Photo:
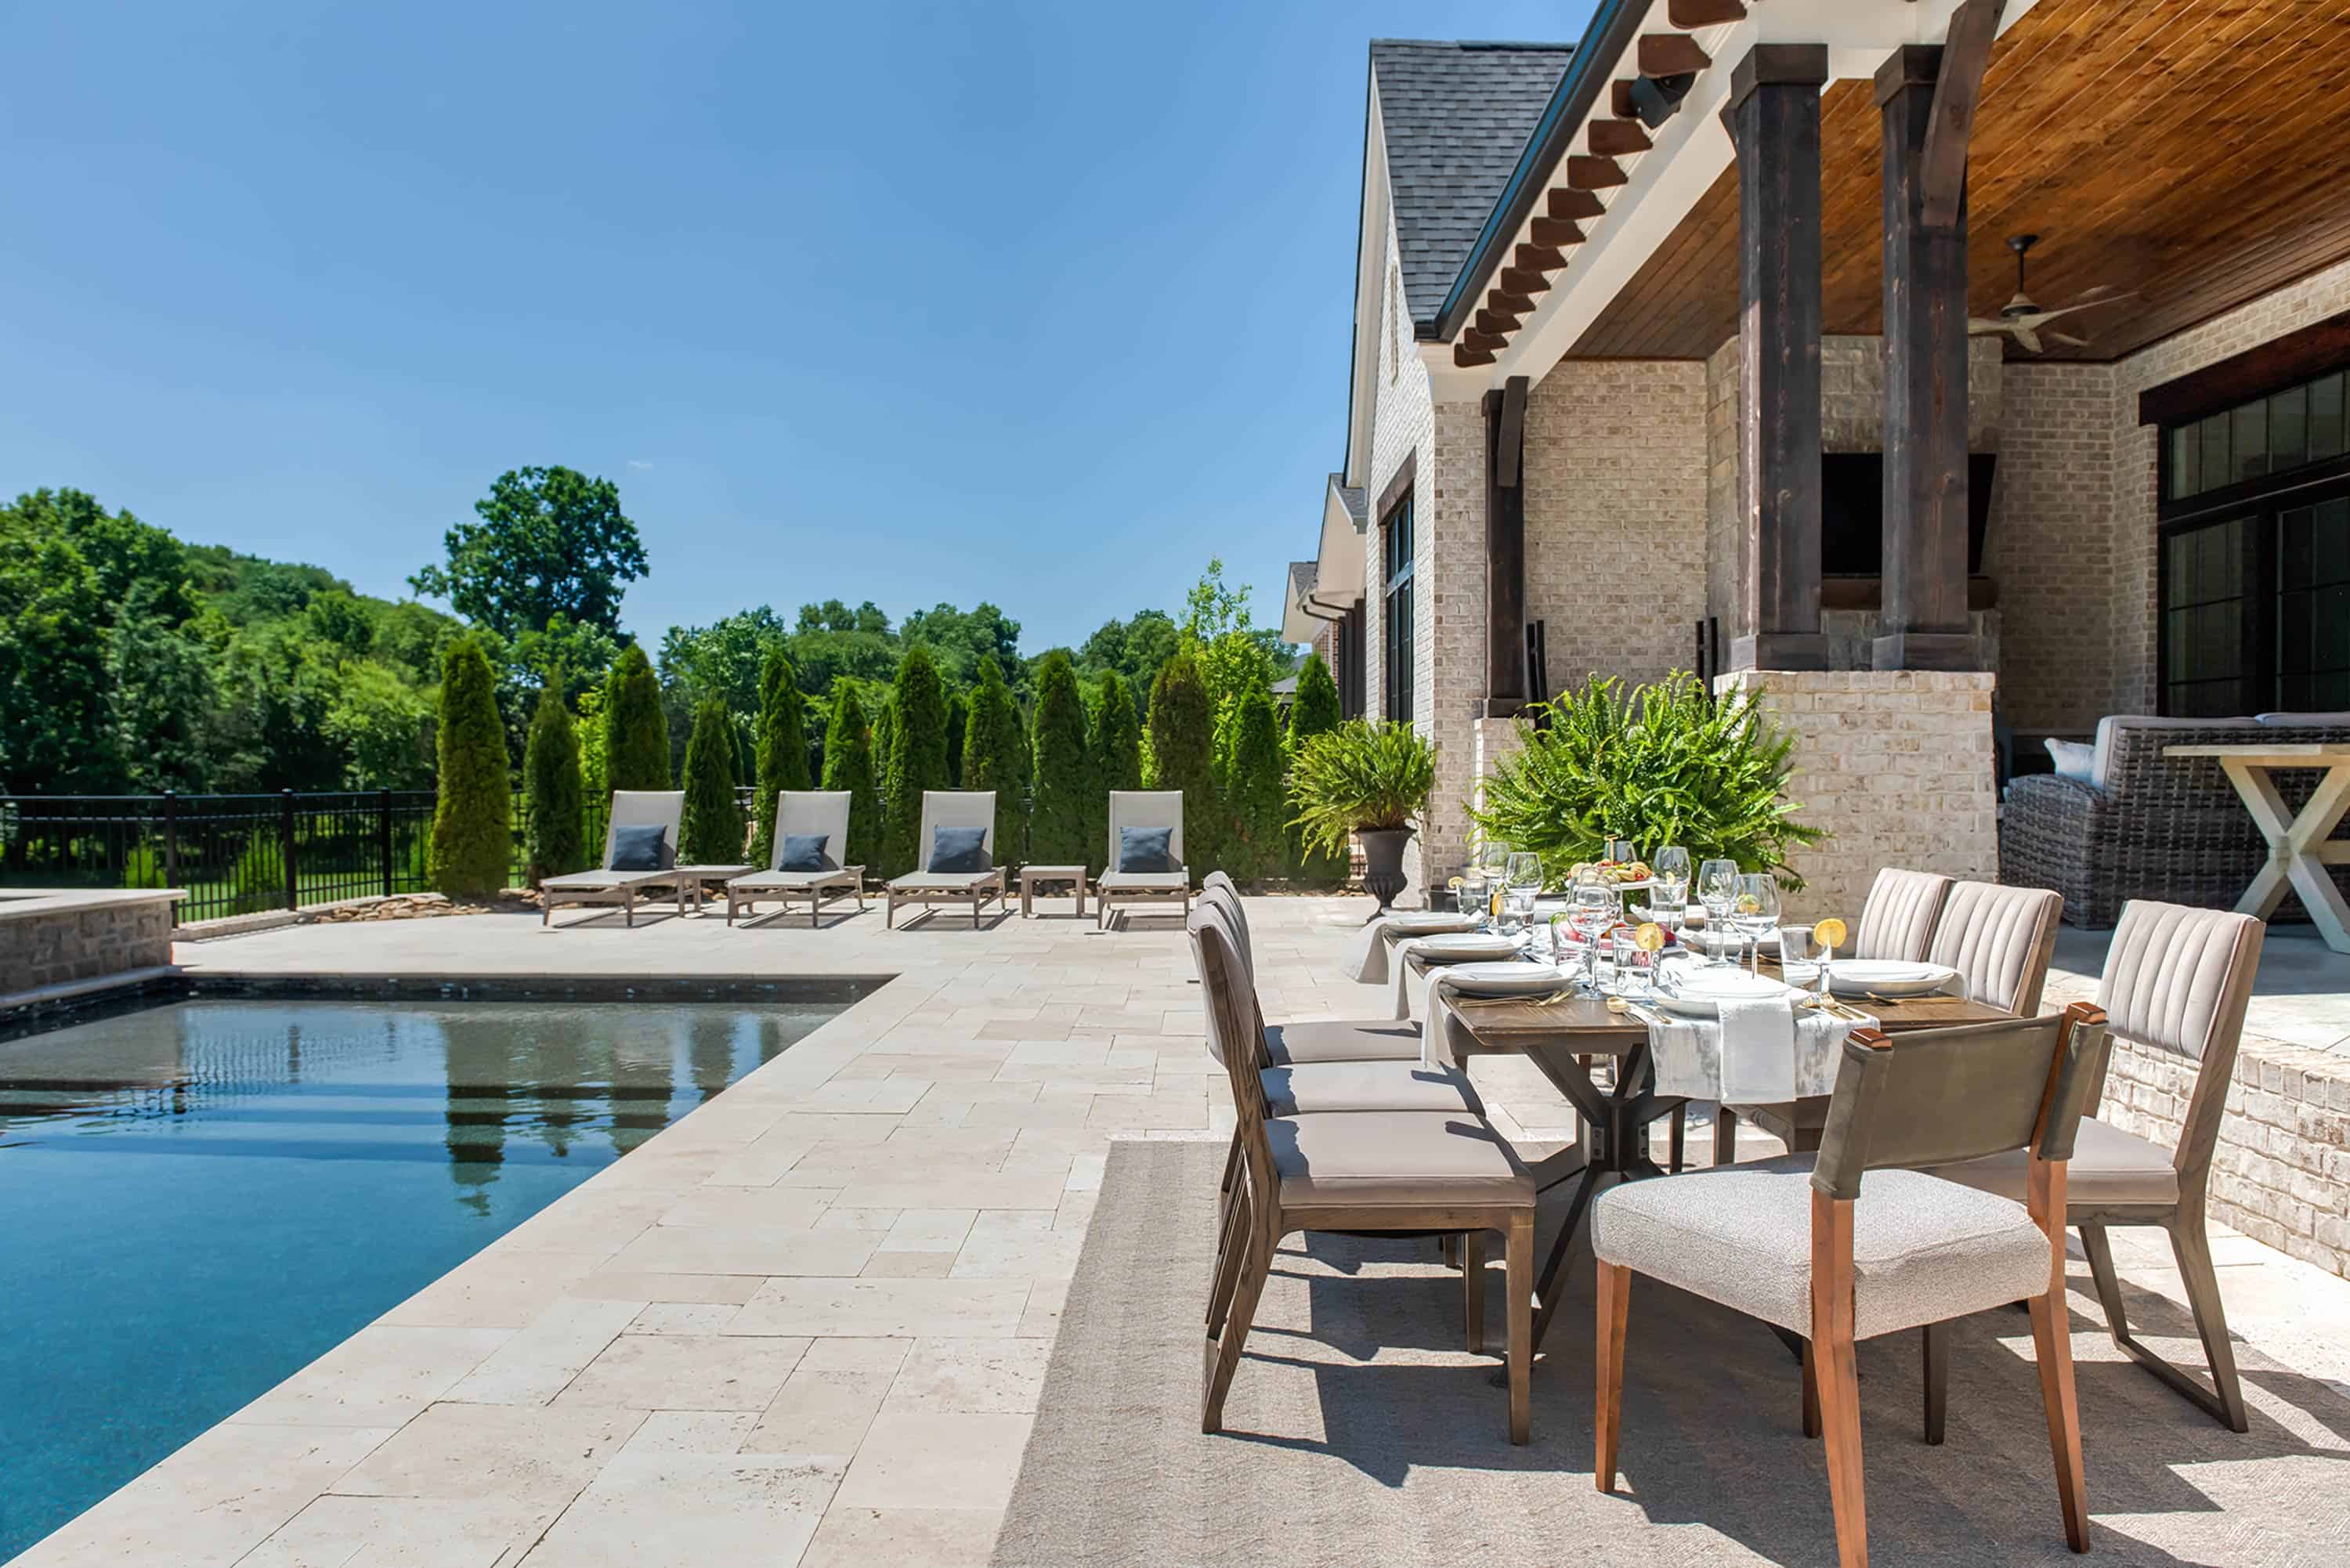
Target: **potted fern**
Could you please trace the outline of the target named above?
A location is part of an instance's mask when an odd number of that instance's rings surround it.
[[[1609,839],[1631,839],[1645,854],[1669,843],[1686,847],[1694,861],[1727,857],[1747,872],[1771,872],[1792,892],[1804,885],[1787,862],[1792,851],[1822,839],[1824,832],[1794,820],[1800,806],[1784,798],[1793,740],[1771,727],[1752,694],[1735,691],[1716,701],[1688,673],[1676,672],[1661,682],[1627,693],[1617,680],[1596,677],[1549,703],[1546,727],[1523,726],[1523,749],[1498,763],[1471,817],[1489,838],[1539,856],[1546,880],[1563,877],[1575,862],[1603,859]]]
[[[1344,858],[1351,837],[1360,837],[1366,857],[1365,885],[1385,912],[1405,886],[1401,856],[1413,833],[1413,820],[1424,813],[1436,781],[1434,748],[1408,725],[1355,720],[1309,738],[1298,746],[1291,767],[1290,797],[1296,815],[1291,819],[1308,849]]]

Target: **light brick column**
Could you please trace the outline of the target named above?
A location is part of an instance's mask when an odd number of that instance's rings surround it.
[[[1758,670],[1731,672],[1716,680],[1716,692],[1754,692],[1771,722],[1795,739],[1786,795],[1798,805],[1794,820],[1827,832],[1822,842],[1790,857],[1807,887],[1783,900],[1791,921],[1836,917],[1856,921],[1877,870],[1890,865],[1973,879],[1995,879],[1998,851],[1991,706],[1995,677],[1984,672],[1889,671],[1781,671]]]

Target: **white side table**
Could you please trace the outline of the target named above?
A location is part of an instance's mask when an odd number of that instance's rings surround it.
[[[1085,915],[1087,892],[1087,870],[1084,865],[1030,865],[1022,867],[1019,874],[1021,915],[1024,919],[1032,918],[1035,892],[1041,883],[1068,883],[1074,886],[1076,915],[1081,919]]]

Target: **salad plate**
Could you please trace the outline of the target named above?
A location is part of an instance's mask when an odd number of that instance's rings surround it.
[[[1484,932],[1459,931],[1420,938],[1414,943],[1414,950],[1434,961],[1454,963],[1476,960],[1496,960],[1511,958],[1518,950],[1518,942],[1512,937]]]
[[[1484,961],[1458,964],[1446,971],[1446,986],[1463,994],[1485,997],[1555,994],[1570,982],[1566,972],[1553,965],[1514,961],[1497,962]]]
[[[1839,959],[1831,961],[1829,984],[1832,991],[1839,995],[1865,995],[1870,993],[1889,997],[1912,997],[1927,995],[1944,989],[1958,972],[1949,966],[1900,961]]]
[[[1771,977],[1751,975],[1741,969],[1673,963],[1663,968],[1654,1001],[1659,1007],[1679,1015],[1692,1018],[1718,1017],[1718,1004],[1724,1001],[1756,1001],[1791,994],[1791,987]]]

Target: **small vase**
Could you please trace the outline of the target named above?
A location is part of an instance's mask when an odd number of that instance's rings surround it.
[[[1410,828],[1358,830],[1357,836],[1363,846],[1366,864],[1364,888],[1377,898],[1380,913],[1386,913],[1408,884],[1402,867],[1403,850],[1414,835]]]

